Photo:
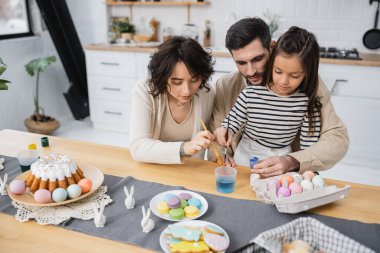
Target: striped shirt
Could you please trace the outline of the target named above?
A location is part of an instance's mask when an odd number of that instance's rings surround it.
[[[301,149],[305,149],[314,143],[318,141],[320,134],[320,118],[315,115],[315,120],[314,131],[309,135],[308,131],[309,123],[307,113],[308,98],[305,93],[296,92],[288,96],[280,96],[263,86],[249,86],[241,92],[234,106],[228,115],[229,119],[229,129],[235,133],[239,131],[240,128],[244,127],[243,136],[255,141],[264,146],[270,148],[282,148],[290,145],[294,140],[299,130],[301,130],[300,139],[300,143]],[[227,129],[227,117],[221,125]]]

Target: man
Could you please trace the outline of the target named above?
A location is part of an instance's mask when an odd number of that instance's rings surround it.
[[[232,25],[228,31],[225,39],[226,47],[230,52],[236,64],[238,72],[221,77],[217,82],[216,87],[216,99],[214,105],[213,117],[210,124],[211,132],[222,125],[221,123],[232,108],[240,92],[248,85],[265,85],[263,82],[266,68],[269,59],[270,49],[275,43],[272,43],[267,24],[262,20],[258,18],[245,18]],[[308,170],[325,170],[334,166],[347,153],[349,142],[347,130],[344,124],[335,113],[329,92],[325,84],[320,80],[317,96],[319,97],[322,105],[321,114],[321,121],[322,125],[321,134],[318,142],[304,150],[299,150],[299,136],[294,141],[292,147],[293,153],[285,156],[274,157],[263,160],[254,166],[253,173],[259,174],[263,177],[278,175],[295,170],[301,173]],[[242,134],[239,133],[234,136],[234,140],[232,146],[229,150],[229,155],[226,161],[227,165],[236,166],[232,157]],[[215,160],[210,149],[209,156],[209,160]],[[223,148],[219,147],[221,153]]]

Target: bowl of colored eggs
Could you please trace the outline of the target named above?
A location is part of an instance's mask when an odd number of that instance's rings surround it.
[[[207,211],[208,207],[208,203],[206,199],[199,194],[191,191],[183,190],[173,190],[160,193],[153,197],[150,202],[150,208],[156,216],[169,221],[192,220],[196,219],[202,216]]]
[[[311,171],[305,171],[302,175],[294,172],[274,177],[257,180],[253,186],[253,189],[256,193],[257,198],[264,201],[266,203],[276,205],[278,211],[286,213],[298,213],[304,211],[323,205],[342,199],[348,196],[350,186],[346,186],[342,188],[338,188],[334,185],[327,186],[321,176]]]
[[[67,204],[77,201],[90,195],[96,191],[102,184],[104,180],[104,175],[98,168],[87,166],[82,168],[85,178],[81,179],[78,183],[69,185],[66,189],[62,188],[57,188],[51,192],[46,189],[40,189],[32,193],[26,185],[25,181],[31,171],[27,171],[21,174],[11,181],[7,188],[9,197],[13,200],[24,205],[35,206],[55,206]]]

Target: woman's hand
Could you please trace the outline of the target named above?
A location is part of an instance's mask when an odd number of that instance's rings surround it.
[[[228,147],[232,144],[233,132],[229,130],[228,139],[226,142],[226,137],[227,129],[223,127],[219,127],[214,131],[214,135],[216,140],[219,145],[224,147]]]
[[[213,140],[214,140],[214,136],[208,131],[200,131],[202,132],[198,132],[196,136],[191,139],[191,141],[185,142],[184,147],[184,153],[187,155],[193,155],[199,152],[200,151],[208,148]]]
[[[300,164],[299,163],[296,159],[291,156],[280,156],[278,157],[273,157],[265,159],[254,165],[254,169],[251,170],[252,173],[257,174],[264,178],[279,175],[286,173],[295,169],[299,169]]]

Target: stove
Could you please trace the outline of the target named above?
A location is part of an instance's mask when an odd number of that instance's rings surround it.
[[[324,47],[320,47],[320,51],[319,49],[321,59],[322,58],[328,58],[341,59],[358,60],[362,60],[362,59],[359,55],[359,53],[357,49],[356,48],[350,49],[340,49],[333,47],[327,47],[329,48]]]

